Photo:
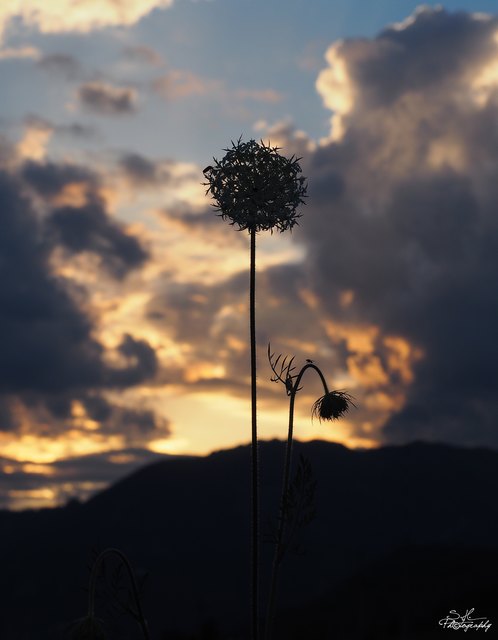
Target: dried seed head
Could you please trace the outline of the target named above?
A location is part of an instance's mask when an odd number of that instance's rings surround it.
[[[279,148],[267,146],[254,140],[242,143],[240,137],[237,143],[232,142],[232,149],[225,149],[226,154],[220,162],[214,158],[214,166],[208,166],[203,172],[208,182],[202,184],[208,187],[206,194],[210,193],[215,201],[213,205],[223,219],[228,219],[232,225],[237,225],[239,230],[272,230],[276,228],[281,232],[292,228],[298,221],[297,207],[302,204],[307,190],[306,179],[302,176],[298,158],[286,158],[278,153]]]
[[[315,402],[312,408],[312,416],[316,417],[320,420],[333,420],[341,418],[349,409],[351,405],[356,406],[353,401],[355,399],[347,392],[335,390],[324,395]]]

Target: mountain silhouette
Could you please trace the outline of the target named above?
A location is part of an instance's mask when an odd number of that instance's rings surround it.
[[[311,463],[316,481],[316,518],[302,531],[299,554],[288,554],[281,572],[276,637],[289,640],[320,638],[378,640],[446,637],[453,632],[438,624],[452,609],[462,614],[474,607],[473,616],[489,618],[491,637],[498,629],[498,452],[422,443],[367,450],[350,450],[338,444],[316,441],[295,444],[294,462],[302,453]],[[153,640],[248,639],[250,560],[250,447],[243,446],[202,457],[169,458],[144,467],[82,504],[74,501],[62,508],[22,512],[0,512],[0,639],[5,640],[59,640],[67,637],[68,623],[86,614],[89,567],[97,552],[112,546],[127,554],[143,586],[143,605]],[[284,452],[282,441],[260,442],[262,538],[269,534],[277,512]],[[130,617],[109,608],[109,599],[99,598],[96,612],[104,619],[110,638],[141,638],[138,626]],[[273,546],[262,542],[262,608],[264,612]]]

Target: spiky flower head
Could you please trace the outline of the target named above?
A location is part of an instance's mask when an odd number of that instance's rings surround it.
[[[297,213],[298,204],[304,204],[307,188],[306,179],[301,175],[300,159],[293,156],[289,159],[279,154],[279,148],[251,140],[243,143],[240,137],[236,144],[232,140],[232,148],[223,150],[227,153],[220,161],[214,158],[214,166],[208,166],[203,172],[207,180],[203,185],[208,186],[206,194],[210,193],[215,201],[213,205],[223,219],[227,219],[240,230],[259,231],[277,229],[282,232],[293,228],[301,214]]]
[[[71,632],[71,640],[106,640],[107,637],[104,630],[103,625],[98,619],[91,615],[87,615],[86,617],[76,621]]]
[[[312,416],[316,417],[320,420],[333,420],[338,419],[344,415],[349,409],[351,405],[356,406],[353,401],[355,399],[347,392],[335,390],[327,393],[316,401],[312,408]]]

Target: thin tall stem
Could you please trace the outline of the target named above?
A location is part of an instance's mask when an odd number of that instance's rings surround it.
[[[256,402],[257,398],[256,377],[256,339],[255,316],[255,306],[256,280],[255,276],[256,252],[256,230],[254,226],[250,231],[250,332],[251,354],[251,401],[252,421],[251,462],[252,484],[252,516],[251,521],[252,539],[252,640],[258,640],[259,634],[259,514],[258,475],[258,452],[257,429],[257,407]]]
[[[289,410],[289,418],[282,486],[282,490],[280,500],[275,551],[273,560],[269,595],[266,619],[265,632],[265,640],[271,640],[274,625],[278,579],[280,566],[284,556],[283,541],[285,529],[286,511],[286,499],[289,488],[291,466],[294,422],[294,412],[295,400],[301,379],[308,368],[312,368],[317,372],[321,379],[325,395],[329,392],[324,376],[318,367],[310,362],[302,367],[293,385],[290,393]]]

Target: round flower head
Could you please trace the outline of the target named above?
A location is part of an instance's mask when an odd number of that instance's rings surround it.
[[[239,230],[259,231],[277,229],[282,232],[293,227],[300,216],[296,211],[299,204],[304,204],[307,187],[305,178],[301,176],[300,158],[292,157],[288,159],[278,153],[279,148],[267,146],[254,140],[242,143],[240,137],[237,143],[232,142],[232,149],[223,149],[227,152],[221,161],[214,159],[214,166],[208,166],[203,172],[208,182],[202,184],[208,187],[206,194],[210,193],[215,201],[213,205],[223,219],[229,219],[231,225],[237,225]]]
[[[344,415],[350,408],[350,404],[354,406],[353,397],[349,394],[343,391],[333,391],[327,393],[315,402],[312,408],[312,416],[316,417],[320,420],[331,420],[338,419]]]

